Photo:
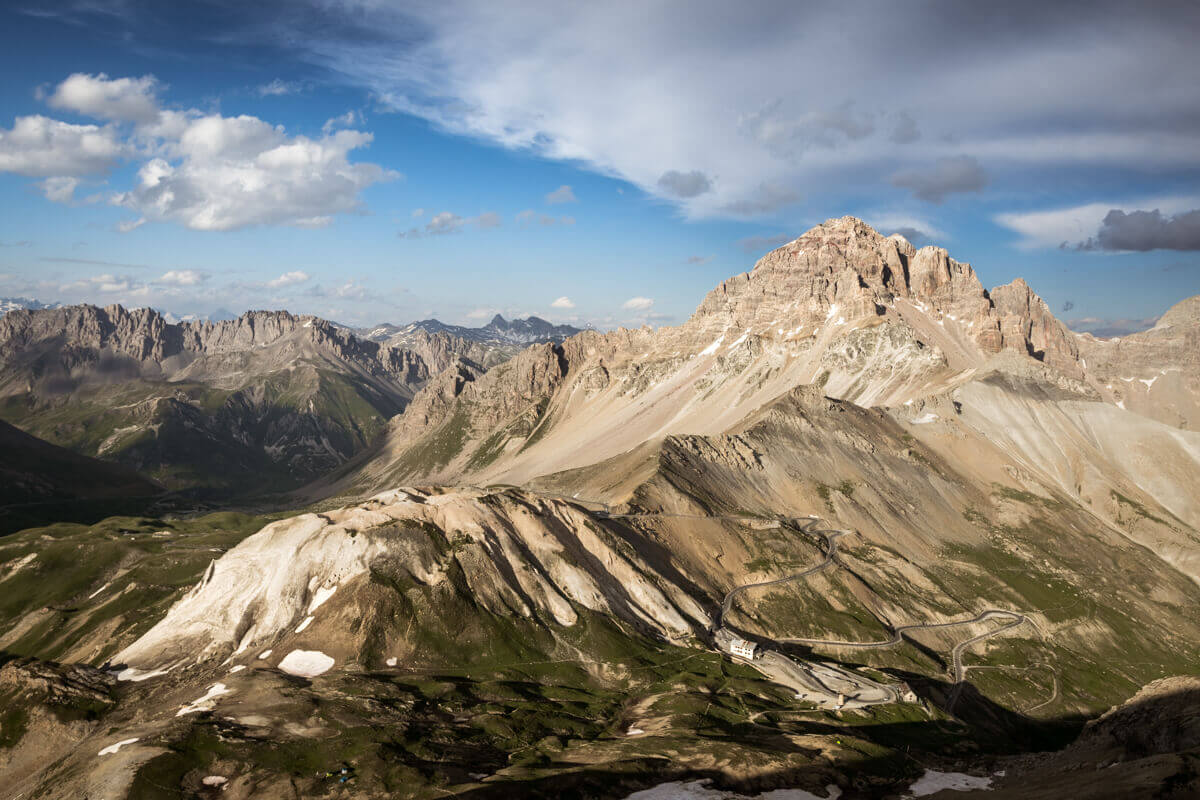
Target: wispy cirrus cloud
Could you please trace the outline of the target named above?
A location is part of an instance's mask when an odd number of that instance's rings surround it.
[[[623,179],[678,206],[688,218],[774,215],[798,198],[870,187],[883,192],[910,191],[924,203],[966,197],[1036,168],[1153,170],[1200,167],[1200,85],[1192,78],[1200,68],[1198,49],[1178,32],[1200,26],[1200,8],[1186,3],[1140,5],[1116,2],[1049,4],[1025,0],[995,8],[936,2],[914,6],[878,3],[812,5],[766,0],[751,14],[730,16],[715,2],[700,4],[669,0],[623,11],[606,4],[557,4],[539,0],[502,4],[463,0],[427,5],[314,0],[315,15],[302,17],[284,34],[307,58],[372,91],[386,107],[423,117],[444,130],[574,163]],[[896,41],[937,41],[937,58],[918,48],[896,48]],[[852,59],[842,34],[855,30]],[[321,24],[322,14],[337,18],[339,25]]]

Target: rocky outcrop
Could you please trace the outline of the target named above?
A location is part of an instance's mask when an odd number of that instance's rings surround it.
[[[991,290],[991,298],[998,316],[1002,348],[1019,352],[1023,350],[1031,356],[1075,377],[1081,377],[1083,371],[1075,336],[1050,311],[1046,303],[1032,291],[1023,279],[1018,278],[1011,283]]]
[[[339,662],[358,657],[364,643],[353,634],[369,627],[369,574],[380,582],[444,592],[462,592],[481,612],[563,628],[577,625],[584,610],[607,614],[662,638],[698,635],[710,625],[709,615],[683,588],[661,576],[640,556],[575,505],[515,491],[450,490],[444,493],[408,488],[384,493],[362,503],[320,514],[307,514],[270,524],[213,562],[202,579],[157,625],[114,658],[114,662],[145,674],[241,655],[250,658],[269,649],[273,664],[293,648],[316,646]],[[349,632],[337,621],[348,603],[361,620]],[[411,619],[409,631],[439,625],[435,619]],[[438,654],[418,654],[419,659],[436,658]]]
[[[1200,430],[1200,295],[1180,302],[1167,311],[1150,330],[1110,339],[1099,339],[1088,334],[1076,336],[1082,362],[1095,386],[1109,401],[1123,408],[1182,429],[1193,431]]]

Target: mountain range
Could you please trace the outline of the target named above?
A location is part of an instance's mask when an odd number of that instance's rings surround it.
[[[1177,303],[1150,330],[1113,340],[1071,332],[1023,280],[985,290],[970,265],[847,217],[820,224],[714,288],[682,326],[654,330],[566,331],[534,318],[462,330],[427,322],[351,332],[317,318],[257,311],[230,322],[169,324],[154,312],[92,307],[12,312],[0,320],[0,417],[54,443],[136,468],[166,485],[250,484],[290,491],[267,514],[147,515],[31,529],[0,539],[0,698],[17,711],[0,718],[0,764],[13,795],[86,796],[626,797],[635,790],[701,778],[747,793],[785,787],[815,797],[897,797],[943,779],[962,782],[961,795],[1033,797],[1189,796],[1200,790],[1195,668],[1200,657],[1200,297]]]

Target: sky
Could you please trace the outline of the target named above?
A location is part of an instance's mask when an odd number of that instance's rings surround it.
[[[153,2],[146,0],[8,1],[0,15],[0,297],[154,307],[180,318],[279,307],[358,326],[427,318],[479,326],[497,313],[602,327],[680,324],[716,284],[825,219],[850,214],[971,263],[987,288],[1023,277],[1072,328],[1110,335],[1147,327],[1171,305],[1200,291],[1200,5],[1193,2],[727,2],[668,0],[605,3],[340,0]]]

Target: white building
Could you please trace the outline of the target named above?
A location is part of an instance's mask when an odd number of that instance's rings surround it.
[[[748,641],[736,636],[732,636],[729,645],[729,650],[730,654],[750,660],[754,659],[757,646],[755,643]]]

